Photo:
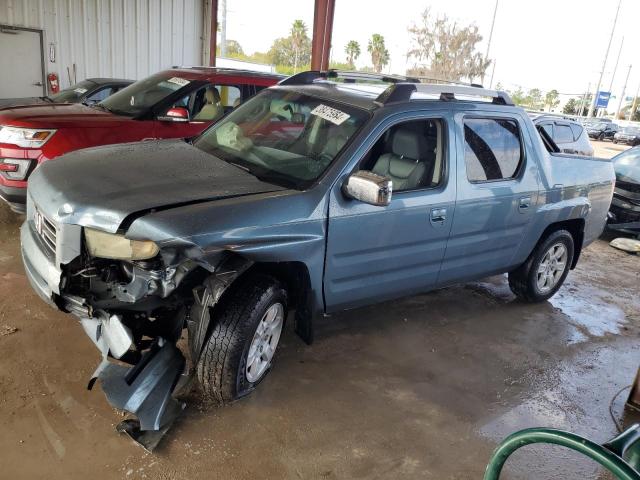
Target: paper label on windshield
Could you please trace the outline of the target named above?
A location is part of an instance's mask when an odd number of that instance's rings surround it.
[[[83,94],[88,91],[87,90],[87,89],[79,87],[77,88],[75,88],[74,91],[75,92],[79,94]]]
[[[182,87],[183,87],[189,84],[190,82],[191,81],[181,78],[177,77],[173,77],[167,80],[168,82],[173,83]]]
[[[318,116],[335,124],[336,126],[341,124],[350,117],[350,115],[337,109],[328,106],[323,104],[320,104],[311,111],[311,114]]]

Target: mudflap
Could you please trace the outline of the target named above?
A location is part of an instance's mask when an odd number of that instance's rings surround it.
[[[185,358],[175,344],[159,338],[134,366],[130,367],[109,363],[98,373],[102,388],[110,404],[114,407],[128,412],[137,416],[137,420],[133,419],[124,420],[116,427],[117,431],[126,433],[137,443],[151,453],[185,407],[185,404],[175,399],[173,394],[184,371],[185,365]]]

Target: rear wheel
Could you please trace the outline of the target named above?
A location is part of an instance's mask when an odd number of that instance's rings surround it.
[[[230,293],[230,297],[223,300],[212,321],[214,325],[212,333],[206,343],[200,359],[196,367],[196,372],[206,397],[218,404],[228,403],[250,393],[269,371],[282,333],[287,311],[287,294],[278,281],[269,276],[260,274],[247,279]]]
[[[605,138],[604,133],[600,133],[597,138],[600,141],[604,141]]]
[[[526,262],[517,269],[509,273],[509,285],[514,294],[524,300],[531,302],[542,302],[553,296],[562,285],[568,274],[574,254],[574,244],[572,235],[567,230],[556,230],[550,234],[538,244]]]

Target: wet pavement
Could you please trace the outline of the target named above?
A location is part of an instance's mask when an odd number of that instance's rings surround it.
[[[640,257],[613,249],[602,239],[589,247],[559,294],[546,304],[528,305],[515,300],[502,276],[344,313],[320,321],[315,345],[307,348],[290,330],[284,335],[273,371],[251,397],[220,409],[202,406],[196,391],[185,414],[153,456],[113,430],[123,415],[110,408],[99,387],[88,393],[85,386],[100,356],[73,318],[48,308],[29,288],[19,259],[18,220],[1,206],[0,213],[0,455],[1,478],[250,479],[415,479],[479,479],[496,443],[517,429],[536,426],[564,428],[602,442],[617,432],[608,412],[613,394],[632,381],[640,362]],[[596,465],[558,448],[527,447],[515,454],[503,479],[569,479],[602,478]],[[624,393],[612,405],[615,415],[622,418]]]

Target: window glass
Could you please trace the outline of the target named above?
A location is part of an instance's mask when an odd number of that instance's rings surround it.
[[[520,137],[518,126],[515,120],[485,118],[468,118],[464,120],[465,144],[465,160],[468,180],[472,182],[479,182],[513,178],[517,172],[522,160]]]
[[[554,139],[553,124],[551,123],[546,123],[541,125],[551,138]]]
[[[74,85],[67,89],[63,90],[56,94],[50,95],[51,100],[56,103],[72,103],[79,102],[81,97],[88,91],[96,87],[95,83],[89,80],[85,80],[78,83]]]
[[[113,91],[114,90],[110,87],[106,87],[95,92],[88,97],[87,97],[86,101],[89,103],[94,103],[99,102],[105,99],[111,95]]]
[[[360,169],[367,170],[390,179],[393,183],[392,187],[394,192],[436,187],[441,183],[444,158],[443,121],[439,119],[426,119],[400,123],[389,128],[376,142],[361,162]]]
[[[273,90],[266,90],[241,105],[207,130],[193,143],[196,147],[251,174],[265,182],[302,190],[312,185],[332,163],[349,140],[369,118],[368,112],[354,107],[293,92]]]
[[[555,135],[554,139],[557,144],[570,143],[574,141],[573,133],[568,125],[564,124],[555,124]]]
[[[617,180],[623,182],[636,183],[640,183],[640,149],[632,148],[620,154],[613,159],[613,163]]]
[[[570,124],[570,127],[572,131],[573,135],[574,141],[577,141],[579,139],[583,132],[583,127],[577,124]]]

